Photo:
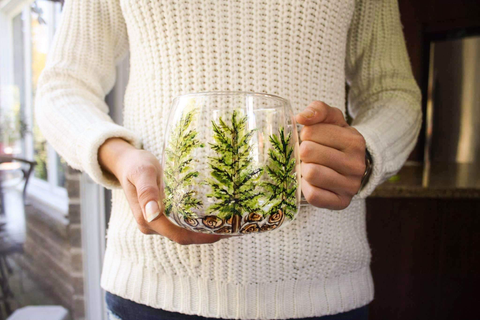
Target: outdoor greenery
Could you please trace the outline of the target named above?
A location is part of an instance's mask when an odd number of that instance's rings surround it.
[[[34,159],[37,164],[34,169],[34,176],[40,179],[47,181],[48,179],[48,149],[47,142],[40,130],[39,125],[35,122],[33,128],[34,157]]]
[[[220,117],[218,123],[212,121],[215,143],[210,144],[212,149],[216,152],[216,156],[210,158],[211,175],[213,178],[208,181],[212,190],[208,197],[214,198],[218,201],[208,208],[208,213],[216,213],[219,218],[227,219],[232,218],[232,232],[235,232],[239,225],[242,216],[252,212],[261,211],[259,200],[263,193],[257,189],[258,181],[262,172],[262,168],[254,168],[251,164],[252,160],[250,156],[252,147],[250,141],[255,130],[246,129],[247,117],[242,117],[236,109],[232,115],[230,124],[228,124]]]
[[[27,125],[25,121],[21,115],[20,108],[20,104],[13,106],[12,110],[2,110],[2,113],[0,113],[0,142],[4,143],[7,145],[12,145],[23,138],[28,131]]]
[[[297,210],[296,201],[297,179],[295,170],[296,160],[293,156],[294,148],[290,145],[291,133],[285,136],[284,128],[280,128],[279,136],[275,134],[270,135],[270,140],[272,147],[269,151],[270,162],[266,167],[266,172],[272,181],[261,184],[268,190],[269,200],[271,206],[268,213],[272,215],[278,213],[279,210],[292,220]]]
[[[205,147],[197,138],[197,132],[193,130],[188,129],[197,114],[194,110],[182,115],[178,123],[171,134],[169,144],[165,151],[166,160],[165,173],[165,197],[164,202],[166,215],[174,214],[174,216],[180,215],[188,219],[197,218],[194,209],[202,206],[202,202],[196,198],[196,190],[182,191],[189,189],[193,182],[194,178],[198,177],[199,172],[192,169],[194,160],[191,154],[194,149],[200,147]]]

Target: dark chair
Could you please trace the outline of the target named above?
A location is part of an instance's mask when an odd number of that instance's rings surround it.
[[[0,300],[7,315],[11,314],[10,300],[14,298],[14,296],[9,283],[9,277],[13,272],[13,270],[9,264],[7,258],[11,254],[23,252],[23,244],[12,239],[4,229],[4,224],[0,224]],[[24,205],[26,200],[26,190],[32,172],[36,163],[25,159],[7,156],[0,156],[0,164],[5,163],[10,163],[19,162],[22,164],[19,168],[23,175],[24,184],[22,192],[22,198]],[[0,190],[1,214],[4,214],[4,203],[2,186],[3,178],[3,172],[0,172]]]
[[[22,196],[23,196],[23,201],[25,201],[26,195],[26,191],[27,187],[31,174],[33,171],[36,164],[36,162],[35,161],[31,161],[21,158],[2,155],[0,155],[0,164],[5,163],[15,162],[19,162],[25,165],[27,165],[27,168],[23,167],[22,166],[21,170],[23,174],[24,184]],[[0,177],[0,194],[1,192],[1,179]]]
[[[12,311],[10,305],[10,300],[14,298],[14,295],[10,287],[9,280],[9,275],[13,274],[13,269],[9,264],[7,258],[9,255],[23,252],[23,244],[17,242],[11,239],[6,232],[0,232],[0,296],[0,300],[7,315],[10,315]]]

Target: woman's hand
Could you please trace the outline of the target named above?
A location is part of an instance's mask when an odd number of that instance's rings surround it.
[[[147,151],[137,149],[123,139],[117,138],[110,138],[99,149],[98,156],[101,167],[106,171],[114,175],[120,182],[135,218],[140,231],[145,234],[157,234],[162,235],[182,245],[193,244],[212,243],[221,239],[226,236],[203,234],[194,232],[180,227],[171,222],[163,213],[163,201],[164,195],[162,179],[163,175],[162,168],[158,160],[154,155]]]
[[[300,157],[302,161],[302,191],[307,201],[317,207],[339,210],[344,209],[349,206],[352,198],[358,191],[361,185],[361,181],[366,167],[365,162],[366,144],[362,135],[354,128],[347,124],[341,110],[331,107],[321,101],[313,101],[305,110],[297,115],[296,119],[298,123],[304,125],[301,131]]]

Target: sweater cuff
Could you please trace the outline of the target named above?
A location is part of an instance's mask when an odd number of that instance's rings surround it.
[[[77,140],[76,145],[77,158],[80,160],[82,170],[88,174],[95,182],[109,189],[117,189],[122,188],[117,178],[109,173],[102,170],[98,161],[98,150],[105,141],[110,138],[122,138],[140,150],[142,146],[141,140],[134,132],[112,122],[103,121],[105,122],[96,123],[86,128]]]
[[[387,178],[385,175],[384,154],[383,153],[382,141],[379,137],[378,134],[367,125],[358,124],[360,125],[353,126],[364,138],[366,142],[366,147],[371,156],[372,162],[372,171],[368,181],[357,194],[351,199],[362,199],[368,197],[375,189],[379,185],[384,182]]]

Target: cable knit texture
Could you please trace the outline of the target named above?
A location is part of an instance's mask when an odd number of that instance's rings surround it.
[[[110,292],[143,304],[172,311],[214,317],[246,319],[280,319],[319,316],[347,311],[365,305],[373,299],[373,285],[369,267],[370,255],[365,226],[365,198],[380,183],[399,170],[413,147],[420,125],[420,92],[412,76],[403,36],[396,0],[191,0],[66,0],[63,17],[39,84],[35,110],[38,123],[48,141],[72,167],[85,171],[98,183],[113,189],[113,203],[101,286]],[[314,100],[321,100],[344,111],[346,103],[345,82],[351,86],[347,104],[354,119],[353,124],[364,136],[373,158],[374,170],[369,182],[344,211],[330,211],[311,206],[303,207],[295,221],[282,230],[223,240],[214,244],[181,246],[161,236],[145,235],[139,231],[125,197],[116,179],[103,173],[96,158],[99,146],[109,137],[121,137],[138,147],[149,150],[161,160],[165,128],[173,97],[185,93],[217,90],[254,91],[279,95],[290,100],[296,114]],[[131,74],[125,98],[123,127],[112,123],[104,97],[114,84],[116,63],[124,57],[129,48],[131,55]]]

